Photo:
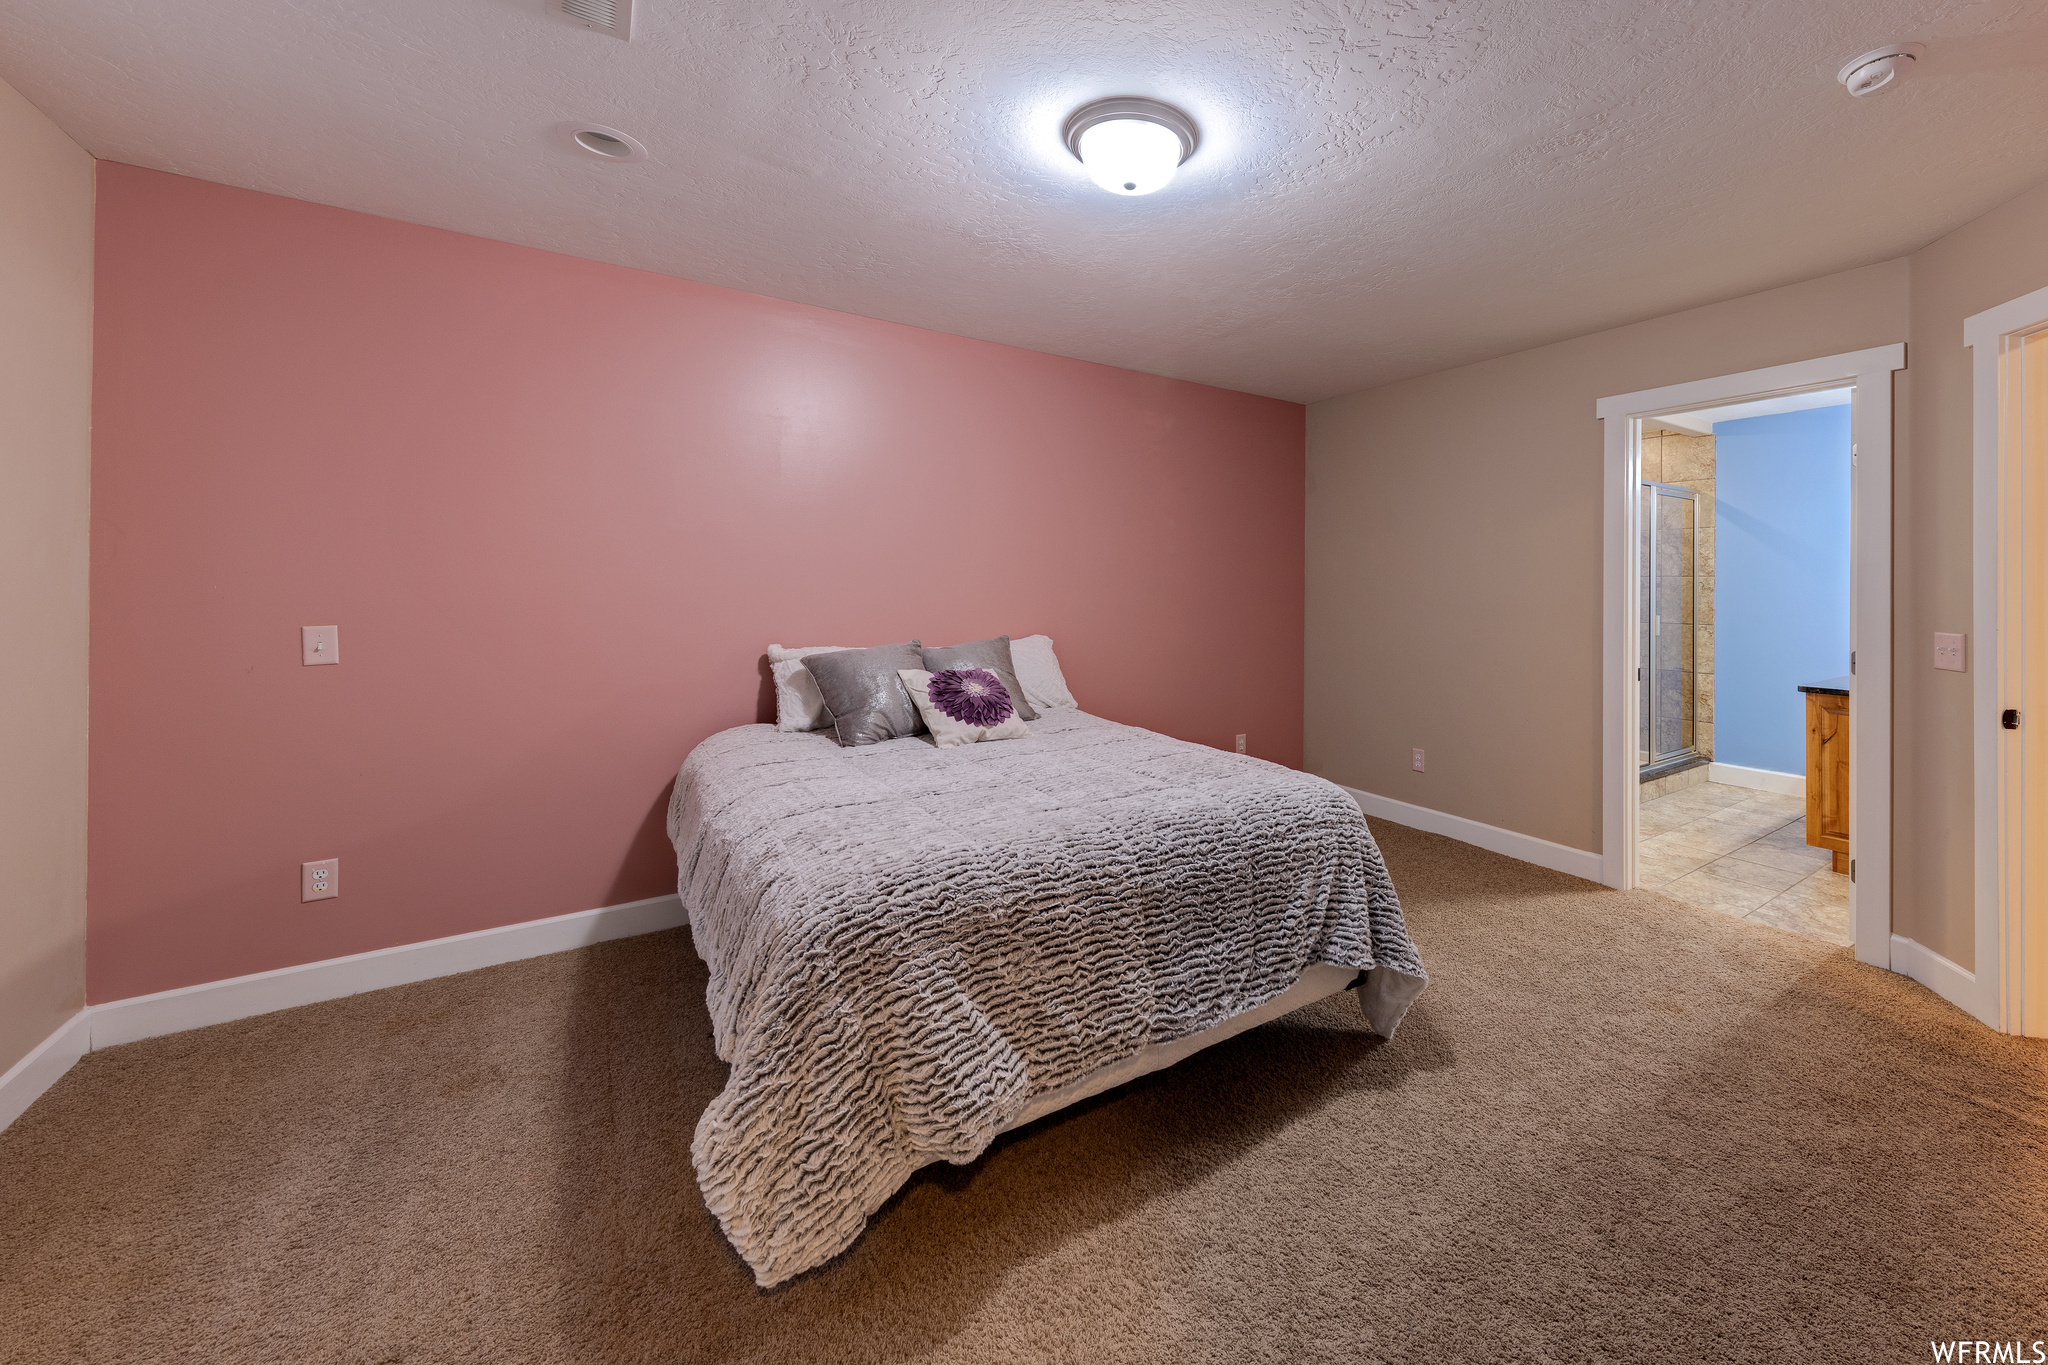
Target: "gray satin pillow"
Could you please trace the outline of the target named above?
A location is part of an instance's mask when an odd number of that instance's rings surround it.
[[[841,746],[860,746],[920,733],[926,728],[897,671],[924,668],[918,640],[903,643],[809,655],[802,663],[815,680],[833,724],[832,731]]]
[[[931,672],[962,668],[983,668],[995,673],[1011,697],[1017,716],[1026,721],[1037,720],[1038,715],[1030,706],[1016,677],[1010,649],[1010,637],[1003,635],[991,639],[938,648],[923,648],[921,668]]]

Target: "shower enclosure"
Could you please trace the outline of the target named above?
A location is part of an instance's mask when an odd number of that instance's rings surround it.
[[[1680,486],[1646,481],[1642,482],[1639,640],[1640,762],[1644,779],[1687,765],[1696,757],[1694,663],[1697,591],[1696,556],[1697,492]]]

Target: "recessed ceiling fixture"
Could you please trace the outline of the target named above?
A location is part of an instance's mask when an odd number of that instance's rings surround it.
[[[1168,184],[1199,143],[1199,129],[1186,113],[1161,101],[1143,97],[1110,97],[1085,104],[1070,114],[1063,128],[1063,140],[1097,185],[1113,193],[1129,196],[1150,194]]]
[[[571,122],[558,125],[558,131],[574,149],[599,160],[624,163],[645,161],[648,155],[646,148],[636,139],[617,129],[589,123]]]
[[[1841,68],[1837,78],[1851,96],[1862,97],[1897,84],[1911,76],[1925,47],[1920,43],[1888,45],[1856,57]]]

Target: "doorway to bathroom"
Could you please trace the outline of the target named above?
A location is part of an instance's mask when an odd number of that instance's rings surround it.
[[[1829,921],[1863,961],[1890,967],[1890,504],[1891,374],[1904,366],[1904,346],[1891,346],[1602,399],[1596,410],[1605,427],[1603,667],[1603,881],[1622,888],[1672,882],[1738,852],[1737,864],[1697,877],[1693,889],[1717,908],[1806,933]],[[1846,430],[1847,603],[1829,613],[1854,673],[1827,674],[1818,659],[1774,666],[1764,699],[1775,720],[1757,732],[1770,742],[1751,763],[1730,762],[1724,741],[1735,671],[1716,669],[1724,654],[1724,527],[1715,426],[1826,409]],[[1808,706],[1826,713],[1827,766],[1837,780],[1837,803],[1818,822],[1810,807],[1805,756]],[[1687,850],[1681,859],[1647,857],[1642,845],[1690,824],[1697,827],[1651,852]],[[1787,708],[1797,708],[1799,761],[1785,756]],[[1766,616],[1799,596],[1790,586],[1763,596]],[[1834,914],[1794,915],[1831,897]],[[1841,882],[1829,881],[1838,851],[1845,855]],[[1769,527],[1751,527],[1744,534],[1769,540]],[[1808,834],[1834,835],[1840,850]]]
[[[1846,705],[1850,667],[1851,389],[1838,387],[1641,419],[1640,730],[1637,884],[1706,909],[1839,944],[1851,944],[1846,808]]]

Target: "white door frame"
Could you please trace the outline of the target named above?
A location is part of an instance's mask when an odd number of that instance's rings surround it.
[[[1851,610],[1856,679],[1852,689],[1850,839],[1855,855],[1851,900],[1857,960],[1891,967],[1891,658],[1892,372],[1905,367],[1905,346],[1893,345],[1604,398],[1595,407],[1604,427],[1602,748],[1603,800],[1602,882],[1622,890],[1637,885],[1638,781],[1637,619],[1640,456],[1640,418],[1791,393],[1852,385],[1852,457]]]
[[[2041,847],[2043,812],[2028,787],[2040,785],[2048,711],[2040,704],[2047,679],[2028,675],[2028,655],[2044,645],[2027,627],[2044,605],[2029,589],[2041,580],[2043,545],[2027,538],[2030,522],[2039,529],[2048,488],[2027,468],[2018,419],[2042,420],[2019,407],[2019,396],[2000,384],[2010,340],[2048,327],[2048,288],[1965,319],[1963,342],[1973,350],[1973,630],[1976,638],[1973,686],[1975,871],[1975,1001],[1957,1001],[2000,1032],[2048,1036],[2048,899],[2040,882],[2048,872],[2048,850]],[[2006,707],[2020,711],[2020,729],[2007,732],[2000,721]]]

